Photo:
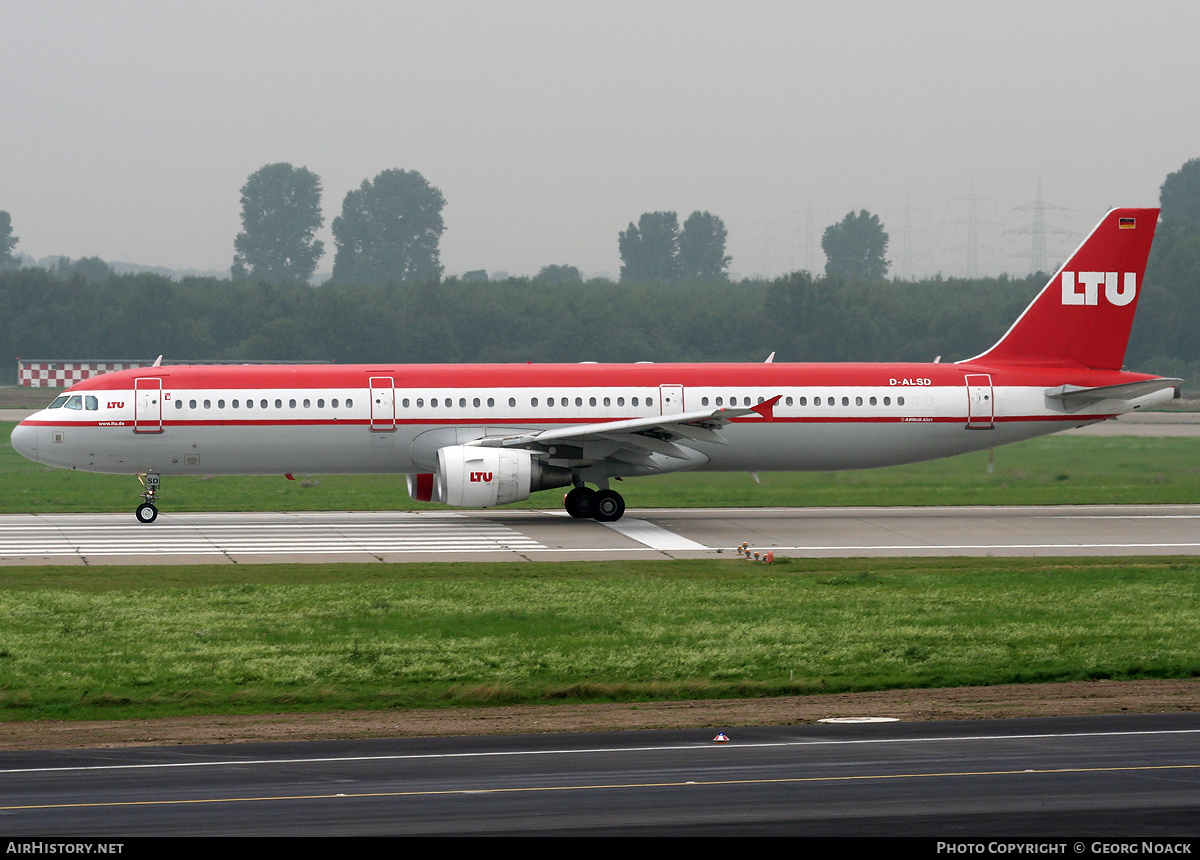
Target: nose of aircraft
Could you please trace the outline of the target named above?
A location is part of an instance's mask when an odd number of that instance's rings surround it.
[[[15,450],[23,456],[35,462],[38,458],[38,428],[21,423],[13,431],[11,435],[11,442]]]

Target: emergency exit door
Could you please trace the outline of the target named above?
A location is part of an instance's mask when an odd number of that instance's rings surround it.
[[[380,432],[394,431],[396,427],[394,387],[394,379],[390,377],[371,377],[369,381],[371,407],[370,430]]]

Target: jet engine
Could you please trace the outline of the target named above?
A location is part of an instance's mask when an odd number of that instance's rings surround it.
[[[411,498],[420,501],[432,501],[460,507],[489,507],[524,500],[533,492],[573,484],[570,469],[546,465],[528,451],[476,446],[446,446],[437,451],[437,472],[430,474],[408,475],[408,487]]]
[[[407,474],[407,486],[409,495],[413,500],[423,502],[441,502],[440,498],[435,497],[436,487],[436,477],[433,473]]]

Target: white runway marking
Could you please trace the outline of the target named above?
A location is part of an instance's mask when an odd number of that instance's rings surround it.
[[[1165,729],[1161,730],[1051,732],[993,735],[981,734],[878,738],[807,738],[799,740],[734,743],[728,746],[692,742],[656,745],[474,751],[470,752],[414,753],[344,756],[287,757],[272,759],[203,759],[186,761],[0,768],[0,774],[18,774],[171,769],[210,767],[234,767],[328,763],[437,760],[558,756],[589,756],[598,754],[660,752],[706,755],[728,755],[721,750],[739,749],[804,748],[839,746],[889,746],[997,742],[1107,738],[1122,738],[1131,743],[1143,739],[1165,738],[1200,733],[1200,729]]]
[[[609,528],[631,539],[639,542],[653,549],[667,551],[692,550],[707,551],[709,547],[644,520],[627,518],[611,523],[605,523]]]
[[[18,524],[0,522],[0,558],[79,556],[88,557],[153,554],[233,556],[279,554],[360,553],[373,556],[420,552],[484,552],[545,549],[543,545],[507,526],[454,514],[373,521],[337,521],[343,517],[330,513],[328,522],[290,522],[285,514],[280,521],[257,524],[258,528],[217,522],[191,523],[164,521],[150,525],[115,522],[94,522],[95,518],[37,517]]]

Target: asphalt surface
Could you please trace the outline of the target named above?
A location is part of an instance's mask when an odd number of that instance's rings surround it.
[[[153,835],[844,835],[1093,839],[1097,837],[1194,837],[1200,827],[1200,714],[991,721],[857,724],[682,731],[158,748],[0,754],[0,821],[7,834],[114,838]],[[718,730],[725,730],[729,743],[712,742]]]
[[[166,564],[299,562],[514,561],[733,557],[738,546],[779,557],[1188,555],[1200,552],[1200,505],[1130,506],[694,509],[631,510],[616,524],[572,519],[560,511],[203,513],[163,513],[154,524],[141,524],[130,514],[0,515],[0,564]]]

